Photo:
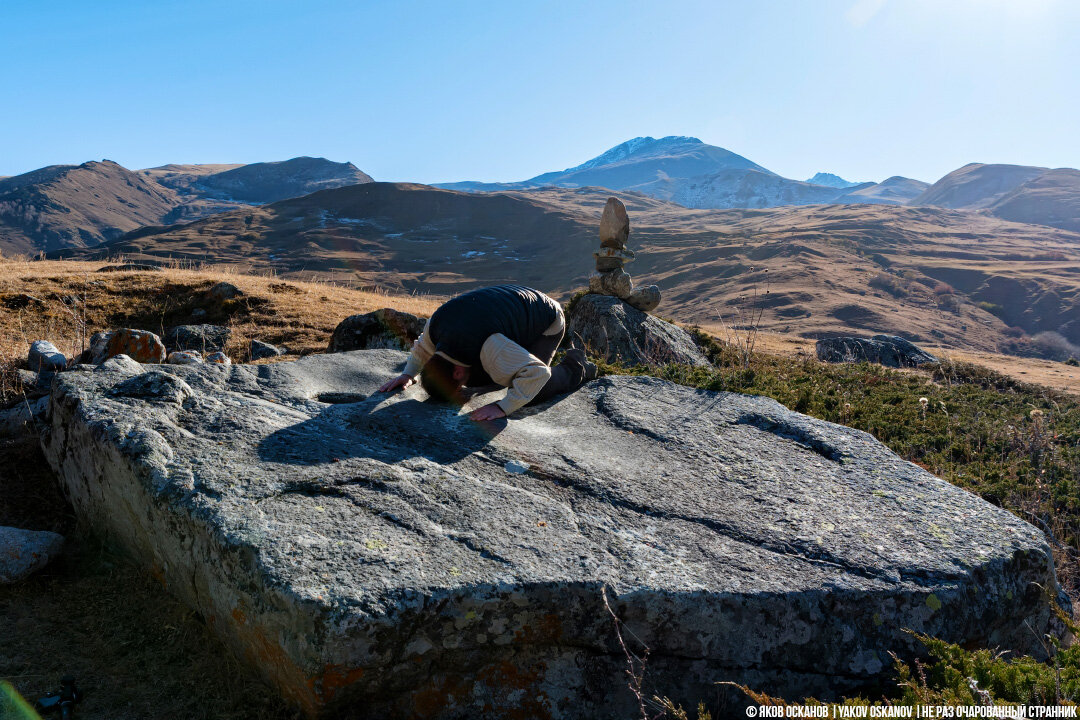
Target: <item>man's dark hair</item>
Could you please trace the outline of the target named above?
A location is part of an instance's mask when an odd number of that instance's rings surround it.
[[[461,394],[461,385],[453,376],[455,365],[445,358],[439,355],[434,355],[425,365],[421,373],[421,385],[428,395],[436,401],[454,403],[460,405],[464,403]]]

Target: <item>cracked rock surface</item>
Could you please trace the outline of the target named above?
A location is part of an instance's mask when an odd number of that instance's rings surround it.
[[[125,358],[56,378],[45,451],[81,515],[106,537],[128,549],[283,693],[313,716],[477,718],[626,718],[637,707],[625,683],[625,662],[600,596],[603,585],[626,630],[651,647],[645,690],[690,706],[717,698],[716,681],[732,680],[776,694],[825,698],[888,676],[891,650],[905,656],[920,649],[904,627],[950,640],[1037,654],[1050,617],[1042,587],[1057,588],[1050,552],[1041,531],[900,459],[865,433],[799,415],[766,398],[699,391],[644,377],[605,377],[568,396],[481,428],[456,409],[430,404],[417,386],[390,397],[373,391],[402,367],[407,355],[390,349],[319,355],[269,366],[142,366]],[[474,398],[464,411],[497,398]]]

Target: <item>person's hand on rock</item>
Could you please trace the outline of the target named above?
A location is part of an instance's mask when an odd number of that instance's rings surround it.
[[[472,411],[469,415],[470,419],[477,422],[494,420],[506,417],[506,413],[496,403],[492,403]]]
[[[398,389],[406,388],[414,382],[414,378],[407,374],[402,374],[397,377],[387,382],[379,388],[379,392],[391,392]]]

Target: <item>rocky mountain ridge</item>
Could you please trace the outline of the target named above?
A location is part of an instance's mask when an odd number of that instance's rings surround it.
[[[308,194],[323,189],[371,181],[370,177],[350,163],[334,163],[324,159],[303,157],[281,162],[244,165],[165,166],[134,172],[110,160],[86,162],[80,165],[55,165],[0,180],[0,252],[32,253],[76,247],[90,247],[142,227],[189,221],[242,207]]]

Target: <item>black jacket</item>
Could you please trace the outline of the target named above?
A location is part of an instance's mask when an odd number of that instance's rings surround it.
[[[557,302],[537,290],[517,285],[499,285],[467,292],[448,301],[436,310],[430,318],[428,332],[437,352],[460,363],[471,366],[479,364],[481,347],[489,336],[500,333],[523,347],[531,346],[557,318],[560,308]]]

